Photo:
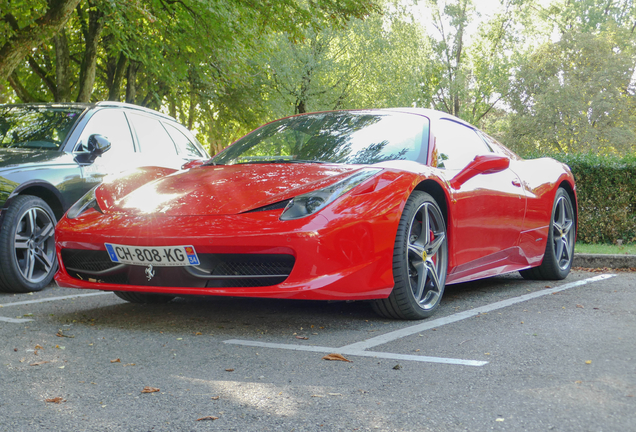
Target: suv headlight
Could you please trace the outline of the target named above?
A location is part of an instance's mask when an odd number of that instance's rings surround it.
[[[91,207],[101,212],[101,210],[98,205],[96,199],[95,191],[99,185],[93,188],[89,191],[72,206],[69,209],[66,214],[67,219],[75,219]]]
[[[350,176],[325,188],[314,191],[295,197],[290,201],[281,215],[279,220],[292,220],[308,216],[320,210],[347,192],[381,171],[379,168],[365,168],[356,172]]]

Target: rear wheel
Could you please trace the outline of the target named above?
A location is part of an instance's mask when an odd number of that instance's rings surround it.
[[[540,266],[519,272],[525,279],[548,280],[560,280],[565,278],[569,274],[573,260],[576,227],[574,210],[570,196],[563,188],[559,188],[556,194],[551,217],[550,226],[546,248],[543,260]]]
[[[57,268],[55,249],[54,232],[56,221],[55,215],[47,203],[38,197],[27,195],[15,197],[6,212],[0,231],[0,253],[3,257],[0,261],[0,291],[12,293],[23,293],[40,291],[50,283]]]
[[[373,309],[382,316],[399,319],[422,319],[433,315],[440,303],[444,291],[448,261],[448,250],[445,221],[438,204],[429,194],[416,190],[408,199],[399,223],[394,249],[393,270],[395,284],[392,292],[388,298],[373,301]]]
[[[175,296],[158,294],[141,293],[137,292],[119,291],[114,291],[115,295],[124,300],[132,303],[141,304],[160,304],[169,302],[175,298]]]

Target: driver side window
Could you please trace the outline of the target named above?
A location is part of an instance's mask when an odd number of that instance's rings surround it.
[[[463,168],[478,155],[492,153],[492,151],[474,130],[460,123],[447,119],[442,119],[437,122],[435,131],[437,155],[437,167],[442,169],[459,170]]]
[[[75,151],[86,151],[89,137],[94,134],[99,134],[105,136],[111,143],[111,149],[105,153],[109,158],[118,155],[121,157],[134,152],[134,147],[129,125],[124,113],[121,111],[113,109],[103,109],[93,114],[83,131]]]

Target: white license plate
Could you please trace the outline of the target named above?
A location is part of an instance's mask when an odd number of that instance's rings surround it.
[[[173,246],[165,247],[147,247],[123,245],[104,243],[112,262],[133,265],[146,266],[151,264],[154,266],[184,266],[199,265],[200,263],[194,247],[190,245]]]

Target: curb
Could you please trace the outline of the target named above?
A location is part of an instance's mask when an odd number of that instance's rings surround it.
[[[599,254],[574,254],[573,267],[594,268],[636,268],[636,255],[621,255]]]

